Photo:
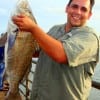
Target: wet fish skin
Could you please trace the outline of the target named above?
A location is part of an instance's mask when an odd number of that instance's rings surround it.
[[[14,45],[8,52],[8,56],[6,60],[5,59],[6,63],[5,65],[7,65],[6,70],[6,72],[8,76],[8,81],[10,86],[9,89],[7,96],[7,98],[11,98],[9,99],[6,100],[11,100],[11,99],[13,96],[14,95],[16,95],[17,97],[19,90],[19,85],[21,81],[26,73],[31,63],[32,59],[32,56],[34,52],[35,54],[34,40],[30,33],[20,32],[19,31]],[[12,93],[12,97],[11,96]]]
[[[36,49],[38,49],[38,45],[34,38],[33,37],[31,33],[18,30],[13,46],[8,50],[9,45],[8,41],[6,42],[5,49],[5,64],[6,70],[7,80],[9,84],[9,92],[8,90],[6,97],[5,95],[5,100],[22,100],[22,99],[19,92],[19,85],[23,79],[23,78],[27,72],[27,71],[30,67],[32,59],[33,54],[35,53]],[[32,16],[32,12],[28,9],[26,11],[27,5],[27,3],[25,3],[26,0],[22,0],[23,2],[20,2],[20,6],[18,6],[19,10],[18,8],[17,13],[23,13],[30,17],[30,18],[36,22],[36,21],[33,15]],[[9,38],[9,35],[13,34],[14,30],[16,30],[17,26],[13,24],[9,24],[12,26],[8,29],[8,36],[7,38]],[[8,40],[10,39],[6,39]],[[12,27],[14,28],[11,28]]]

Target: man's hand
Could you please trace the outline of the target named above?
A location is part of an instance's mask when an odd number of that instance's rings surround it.
[[[21,15],[13,16],[12,19],[15,25],[16,24],[18,26],[21,31],[26,31],[31,32],[33,29],[37,24],[30,18],[29,17],[22,14]]]

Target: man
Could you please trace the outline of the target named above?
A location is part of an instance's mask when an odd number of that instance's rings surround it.
[[[39,56],[39,59],[36,68],[33,84],[31,100],[87,100],[91,87],[91,78],[94,72],[94,69],[97,63],[98,57],[98,40],[93,29],[85,25],[88,19],[91,17],[92,13],[92,8],[94,4],[94,0],[70,0],[67,6],[66,7],[67,19],[67,23],[62,25],[57,25],[50,29],[50,30],[47,35],[38,25],[37,25],[30,19],[26,16],[24,15],[20,15],[13,17],[13,19],[14,23],[18,26],[20,30],[24,31],[28,31],[32,33],[33,37],[35,38],[39,45],[41,49]]]

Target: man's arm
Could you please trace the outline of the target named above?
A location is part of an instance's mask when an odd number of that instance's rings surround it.
[[[63,46],[61,42],[53,38],[47,34],[41,29],[40,30],[40,26],[39,28],[36,24],[36,26],[32,28],[31,32],[33,36],[37,41],[39,45],[46,54],[48,54],[51,58],[60,63],[65,63],[67,60],[66,54],[65,54]]]
[[[39,45],[42,50],[49,56],[54,60],[60,63],[65,63],[69,62],[67,60],[67,55],[65,53],[63,46],[61,42],[53,38],[47,34],[33,21],[28,17],[24,15],[20,15],[13,17],[13,22],[18,26],[20,30],[25,31],[31,32],[34,38],[35,38]]]

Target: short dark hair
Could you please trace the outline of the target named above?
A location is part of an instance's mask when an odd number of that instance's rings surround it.
[[[91,11],[95,3],[95,0],[90,0],[90,9]],[[69,6],[71,4],[72,0],[69,0],[68,5]]]

